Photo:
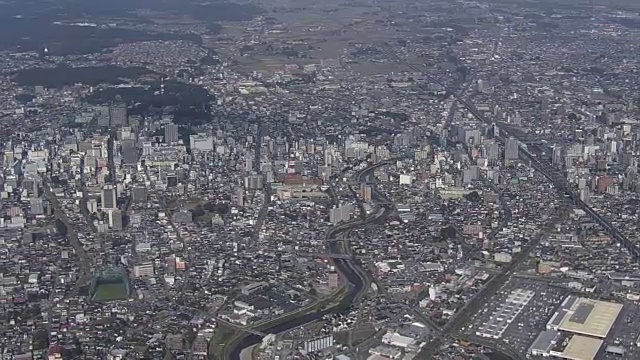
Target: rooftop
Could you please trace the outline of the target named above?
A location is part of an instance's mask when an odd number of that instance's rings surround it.
[[[564,358],[572,360],[590,360],[594,359],[599,350],[603,343],[603,340],[593,338],[579,335],[574,335],[569,341],[569,342],[563,351],[561,355]]]
[[[624,305],[608,302],[584,298],[578,298],[566,311],[558,329],[570,332],[602,338],[606,337],[609,331],[615,322]]]

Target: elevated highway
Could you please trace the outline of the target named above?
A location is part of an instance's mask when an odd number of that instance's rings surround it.
[[[532,167],[551,182],[558,190],[563,191],[568,198],[578,208],[582,210],[595,222],[599,225],[617,242],[627,249],[636,261],[640,261],[640,248],[636,243],[631,241],[606,219],[585,202],[581,200],[568,183],[565,176],[551,164],[539,158],[542,152],[538,144],[540,142],[508,127],[504,127],[499,130],[510,137],[512,137],[519,141],[519,154],[522,159],[528,161]],[[428,74],[417,67],[404,61],[400,61],[405,65],[421,74],[430,81],[443,87],[454,97],[456,101],[472,114],[477,120],[490,125],[494,123],[486,118],[469,102],[459,93],[453,89],[449,88],[439,80]],[[504,143],[505,139],[498,135],[497,140]],[[537,151],[531,153],[530,148]]]

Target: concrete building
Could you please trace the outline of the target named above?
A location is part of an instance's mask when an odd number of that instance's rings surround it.
[[[30,210],[31,214],[36,215],[43,215],[44,213],[44,204],[42,199],[40,198],[31,198],[30,201]]]
[[[115,230],[119,231],[123,229],[123,218],[122,220],[123,215],[122,212],[116,209],[117,210],[110,210],[109,215],[109,226],[114,230]]]
[[[153,277],[155,274],[154,266],[153,263],[149,262],[150,263],[145,263],[134,267],[134,269],[133,273],[136,278],[146,278]]]
[[[519,147],[518,142],[515,138],[511,137],[506,140],[505,147],[505,160],[517,160],[519,155]]]
[[[329,221],[333,224],[337,224],[343,221],[349,221],[351,216],[352,206],[351,204],[344,204],[340,206],[330,209],[329,216]]]
[[[101,196],[101,206],[103,210],[116,209],[117,207],[117,195],[116,188],[111,185],[107,185],[102,189]]]
[[[110,122],[110,111],[108,106],[97,106],[95,107],[94,108],[94,113],[97,120],[99,126],[109,126]]]
[[[125,126],[127,125],[127,109],[126,104],[122,103],[112,104],[109,108],[109,112],[110,124],[108,124],[112,127]]]
[[[318,352],[333,346],[334,342],[333,335],[328,335],[330,336],[326,336],[306,341],[305,340],[304,346],[304,350],[308,353]]]
[[[214,149],[213,138],[203,133],[198,134],[190,136],[190,147],[192,150],[207,151],[213,151]]]
[[[176,124],[170,123],[172,124],[169,124],[165,125],[164,132],[164,139],[165,143],[170,144],[172,144],[177,143],[179,138],[178,127]]]
[[[138,203],[145,203],[147,200],[147,196],[146,187],[142,185],[138,185],[133,187],[131,191],[132,193],[132,198],[133,202]]]

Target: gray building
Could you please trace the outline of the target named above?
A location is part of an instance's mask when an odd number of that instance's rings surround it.
[[[101,198],[102,210],[114,209],[118,208],[117,207],[117,197],[116,188],[110,185],[107,185],[102,189]]]
[[[99,126],[109,126],[110,122],[110,110],[108,106],[96,106],[94,109],[95,116],[97,120]]]
[[[263,186],[263,177],[260,175],[252,175],[245,177],[245,188],[251,190],[261,189]]]
[[[127,109],[126,104],[122,103],[118,103],[110,106],[109,109],[110,126],[114,127],[127,125]]]
[[[164,129],[164,139],[165,143],[170,144],[172,144],[177,143],[179,138],[178,127],[176,124],[170,123],[172,124],[167,124]]]
[[[122,143],[122,151],[121,149],[122,156],[122,160],[124,165],[135,165],[138,160],[138,155],[139,153],[135,140],[123,140]]]
[[[505,160],[517,160],[519,155],[519,147],[518,142],[515,138],[511,137],[506,140],[505,147]]]
[[[30,201],[30,210],[31,214],[36,215],[43,215],[44,213],[44,207],[43,200],[40,198],[31,198]]]
[[[343,221],[349,221],[351,216],[352,206],[351,204],[344,204],[340,206],[330,209],[329,216],[329,221],[333,224],[337,224]]]
[[[132,198],[133,202],[138,203],[143,203],[147,202],[147,194],[146,189],[143,185],[139,185],[132,188]]]
[[[109,214],[109,224],[112,229],[115,230],[119,231],[123,229],[123,225],[122,212],[118,210],[111,210]]]

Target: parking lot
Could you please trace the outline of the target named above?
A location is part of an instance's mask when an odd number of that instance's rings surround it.
[[[514,320],[507,328],[501,338],[493,341],[497,343],[500,342],[521,354],[527,353],[528,348],[533,342],[540,331],[545,329],[546,324],[553,314],[556,308],[568,294],[565,290],[549,286],[547,282],[518,278],[512,278],[497,295],[493,297],[485,308],[472,318],[470,327],[465,328],[465,333],[473,335],[480,325],[486,323],[494,311],[504,302],[511,291],[518,289],[531,290],[536,294],[522,310]]]
[[[602,347],[598,353],[596,359],[600,360],[627,359],[640,359],[640,348],[636,345],[640,332],[640,305],[630,302],[625,304],[616,322],[606,338]],[[606,352],[606,346],[616,346],[624,349],[624,355],[610,354]]]

